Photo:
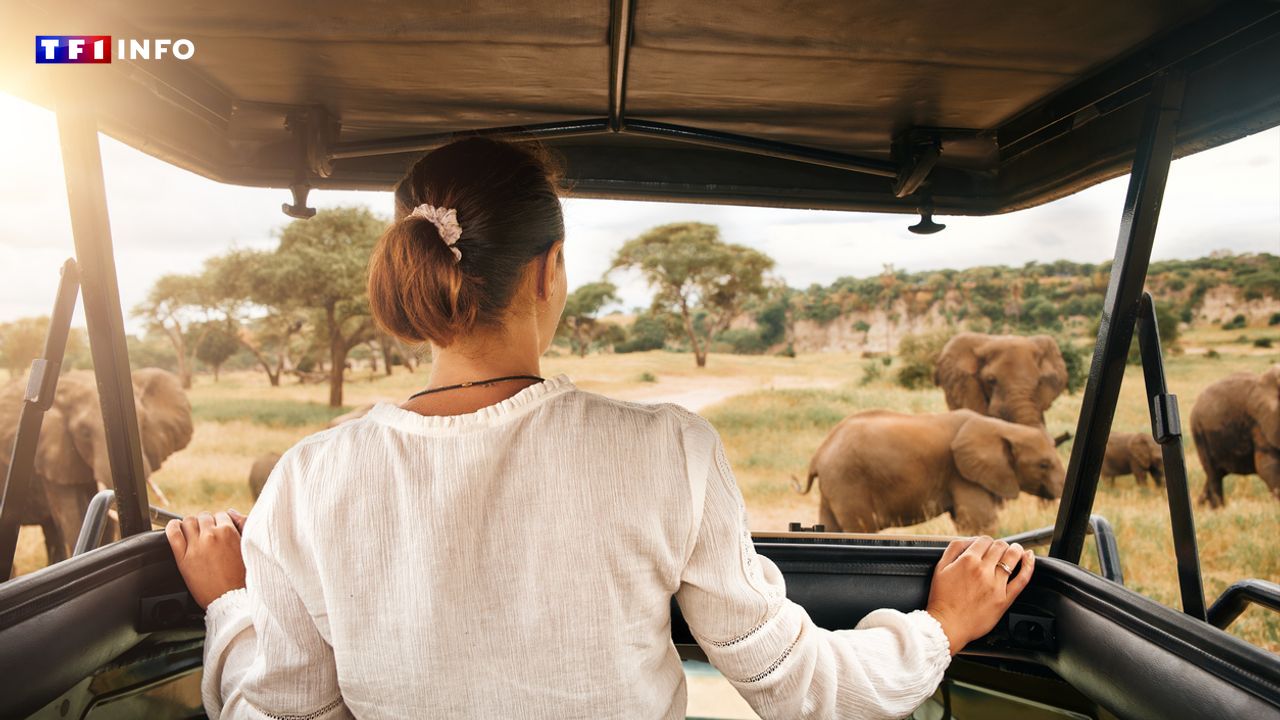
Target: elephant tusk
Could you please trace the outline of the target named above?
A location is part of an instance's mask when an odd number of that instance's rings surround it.
[[[167,506],[171,503],[167,497],[159,487],[151,478],[147,478],[147,484],[161,505]]]

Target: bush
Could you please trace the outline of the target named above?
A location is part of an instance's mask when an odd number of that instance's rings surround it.
[[[650,314],[641,314],[627,331],[627,339],[614,345],[615,352],[620,353],[640,352],[652,350],[662,349],[665,344],[667,333],[665,325],[661,319]]]
[[[1213,359],[1218,359],[1222,356],[1216,349],[1210,348],[1206,353],[1206,358]]]
[[[638,380],[645,383],[652,383],[657,382],[657,378],[653,373],[646,371],[639,375]]]
[[[1280,325],[1280,312],[1276,312],[1271,315],[1268,321],[1268,326],[1275,326]]]
[[[1067,393],[1073,394],[1084,386],[1088,373],[1091,357],[1081,348],[1066,338],[1060,337],[1056,339],[1067,370]]]
[[[1247,324],[1247,320],[1244,314],[1238,314],[1231,320],[1222,325],[1223,330],[1232,330],[1245,328]]]
[[[860,386],[865,386],[881,378],[883,365],[875,361],[871,361],[863,364],[863,375],[859,382]]]
[[[729,346],[731,352],[738,354],[761,354],[765,352],[769,345],[760,329],[733,328],[720,333],[716,338],[717,342],[724,343]]]
[[[1271,348],[1273,344],[1272,339],[1268,337],[1261,337],[1253,340],[1253,346],[1261,348]]]
[[[759,328],[758,332],[762,342],[765,347],[776,345],[785,339],[787,332],[787,317],[789,306],[789,302],[785,297],[768,305],[756,315],[756,321]]]
[[[796,352],[792,343],[788,343],[784,348],[776,353],[776,355],[785,357],[794,358],[796,357]]]
[[[899,356],[902,362],[896,376],[897,384],[908,389],[922,389],[932,386],[934,370],[943,347],[954,334],[953,330],[946,329],[926,333],[905,335],[899,343]]]

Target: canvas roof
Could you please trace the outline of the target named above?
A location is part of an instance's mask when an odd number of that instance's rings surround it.
[[[104,132],[145,152],[221,182],[283,187],[300,178],[315,187],[389,189],[420,152],[455,132],[530,127],[565,159],[568,184],[576,196],[913,212],[927,200],[941,213],[992,214],[1042,203],[1128,171],[1152,74],[1165,70],[1186,73],[1187,84],[1176,155],[1192,153],[1280,123],[1280,3],[1191,0],[1077,0],[1070,2],[901,0],[740,2],[669,0],[442,1],[180,2],[13,0],[4,6],[0,89],[52,108],[61,98],[94,106]],[[197,51],[190,60],[126,61],[102,65],[37,65],[31,53],[35,34],[85,34],[193,40]],[[930,148],[939,148],[936,162],[919,183],[906,177],[930,163]]]

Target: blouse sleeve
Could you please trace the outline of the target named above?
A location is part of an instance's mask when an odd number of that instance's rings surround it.
[[[246,526],[241,548],[247,572],[246,589],[230,591],[210,604],[206,613],[206,637],[202,696],[209,718],[268,720],[302,718],[309,720],[328,720],[351,717],[340,693],[333,648],[325,641],[281,560],[281,549],[271,536],[271,526],[277,523],[287,499],[280,491],[283,478],[276,476],[286,471],[287,454],[275,471]],[[285,553],[286,559],[299,554]]]
[[[755,552],[746,521],[745,508],[719,438],[703,420],[704,431],[686,432],[686,455],[690,457],[690,472],[699,465],[706,478],[692,477],[697,533],[676,598],[692,633],[712,664],[721,671],[762,718],[898,718],[908,715],[934,692],[950,662],[949,643],[938,622],[924,610],[905,613],[882,608],[869,614],[853,630],[831,631],[816,626],[804,609],[786,598],[784,579],[775,564]]]

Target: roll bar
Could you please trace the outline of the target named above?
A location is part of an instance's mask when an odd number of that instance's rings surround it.
[[[110,507],[115,503],[116,495],[112,489],[106,489],[97,493],[90,502],[71,556],[77,556],[101,546],[105,534]],[[151,524],[162,525],[173,519],[182,520],[182,515],[151,505],[149,509],[149,517]]]
[[[1087,532],[1094,536],[1100,572],[1103,577],[1123,586],[1124,580],[1117,541],[1111,524],[1103,516],[1094,514],[1089,516]],[[1007,536],[1001,539],[1011,544],[1016,542],[1026,547],[1034,547],[1048,544],[1054,535],[1055,526],[1048,526]]]
[[[77,263],[70,259],[64,263],[42,354],[32,362],[4,484],[0,491],[0,581],[9,577],[12,570],[23,512],[29,506],[30,498],[36,491],[34,466],[40,431],[45,412],[52,407],[80,284]]]
[[[1218,628],[1225,629],[1246,610],[1249,604],[1257,604],[1280,613],[1280,585],[1260,579],[1247,579],[1235,583],[1227,588],[1208,610],[1208,622]]]
[[[122,535],[129,536],[149,530],[147,493],[141,442],[121,307],[105,191],[96,120],[90,109],[65,96],[58,102],[57,119],[76,257],[79,264],[86,323],[103,418],[112,482],[118,495],[119,517]]]
[[[1050,550],[1050,556],[1078,564],[1122,382],[1148,268],[1159,213],[1172,156],[1184,84],[1181,72],[1159,74],[1149,98],[1143,128],[1134,158],[1114,260],[1083,400]]]

